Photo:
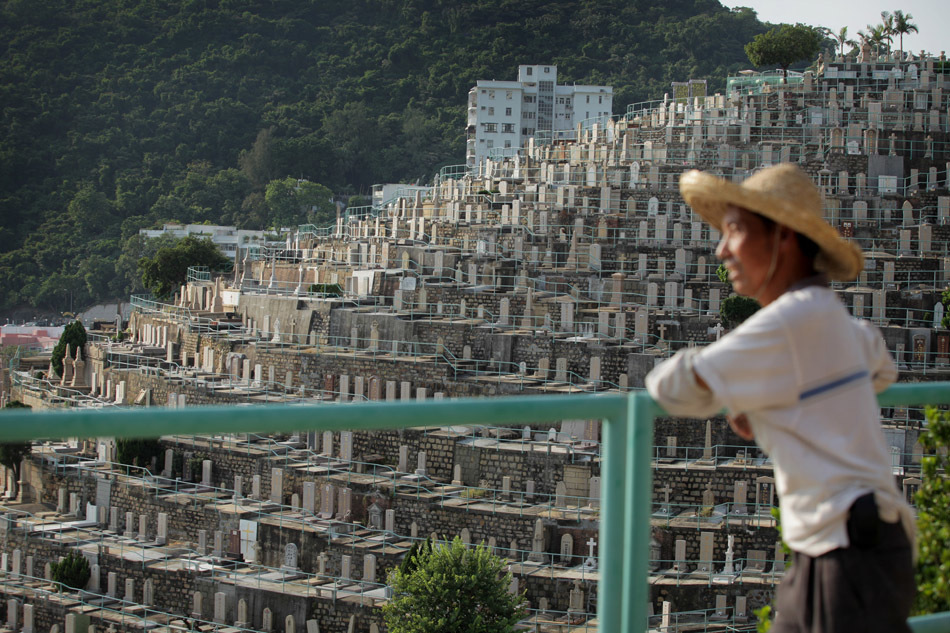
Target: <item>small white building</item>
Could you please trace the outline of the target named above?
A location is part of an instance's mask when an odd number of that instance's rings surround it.
[[[467,130],[466,163],[472,168],[489,156],[493,148],[507,149],[512,153],[526,145],[530,137],[544,143],[559,138],[573,138],[578,125],[587,127],[612,115],[613,88],[609,86],[573,85],[557,85],[557,65],[520,65],[517,81],[480,80],[469,92]]]
[[[199,238],[210,238],[213,243],[217,245],[222,254],[230,259],[234,259],[236,254],[239,250],[243,252],[249,248],[264,244],[266,231],[244,230],[232,226],[227,226],[196,224],[164,224],[162,229],[141,229],[140,234],[148,238],[155,238],[165,235],[171,235],[177,238],[182,238],[190,235]]]

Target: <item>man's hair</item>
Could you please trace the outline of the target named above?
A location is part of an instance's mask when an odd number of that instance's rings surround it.
[[[801,233],[795,232],[795,234],[799,248],[805,258],[813,262],[820,251],[820,247],[812,240]],[[768,231],[774,230],[779,224],[772,219],[757,213],[753,212],[762,222],[764,228]]]

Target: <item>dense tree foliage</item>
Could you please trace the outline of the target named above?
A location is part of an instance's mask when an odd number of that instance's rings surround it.
[[[87,335],[83,324],[79,321],[74,321],[66,325],[60,338],[53,350],[51,356],[51,364],[55,372],[62,377],[63,373],[63,362],[66,355],[66,349],[69,348],[70,352],[70,358],[75,358],[81,349],[85,346],[87,339]]]
[[[144,257],[139,260],[138,267],[142,276],[142,284],[156,296],[162,299],[169,299],[186,281],[188,268],[195,266],[205,266],[213,270],[219,270],[231,263],[220,252],[209,238],[200,239],[189,235],[172,244],[162,247],[151,257]]]
[[[913,613],[920,614],[950,611],[950,479],[947,475],[950,470],[950,460],[947,456],[947,451],[950,446],[950,413],[929,407],[926,413],[928,429],[918,438],[927,452],[921,459],[922,483],[915,500],[918,511],[917,560],[917,594]]]
[[[787,74],[791,64],[817,56],[823,38],[820,29],[802,24],[795,25],[784,25],[772,29],[765,33],[756,36],[745,47],[746,54],[752,64],[759,67],[773,65],[779,66],[783,71],[783,82],[787,82]]]
[[[390,633],[509,633],[515,631],[514,626],[525,614],[523,596],[508,593],[511,577],[503,560],[497,557],[484,544],[473,548],[466,547],[457,536],[450,544],[426,544],[415,551],[411,560],[393,571],[389,579],[394,595],[383,607],[384,619]]]
[[[25,304],[60,310],[105,298],[125,297],[141,285],[127,254],[142,248],[137,231],[169,221],[233,224],[262,230],[291,219],[266,202],[267,184],[290,177],[321,184],[338,196],[366,194],[373,183],[427,181],[441,166],[463,162],[466,92],[480,79],[514,79],[519,63],[557,63],[560,83],[613,84],[618,114],[631,102],[662,97],[672,81],[709,77],[711,90],[723,89],[726,74],[744,66],[743,44],[767,29],[750,9],[729,10],[715,0],[672,0],[662,3],[565,0],[345,0],[193,0],[163,3],[152,0],[7,0],[0,3],[0,281],[0,309]]]
[[[18,488],[21,475],[21,463],[32,451],[32,442],[7,442],[5,443],[0,443],[0,464],[12,471],[14,482],[13,498],[16,498],[19,493]],[[4,409],[20,409],[24,408],[31,409],[30,406],[14,400],[5,405]]]

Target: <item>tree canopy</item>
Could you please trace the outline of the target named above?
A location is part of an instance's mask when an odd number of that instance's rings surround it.
[[[807,59],[817,55],[822,39],[821,30],[801,23],[794,25],[784,25],[772,29],[765,33],[757,35],[744,48],[750,62],[757,67],[772,65],[778,65],[783,71],[783,81],[787,82],[788,69],[793,64]]]
[[[515,631],[514,626],[525,614],[522,596],[509,593],[511,574],[507,571],[503,560],[493,555],[485,545],[467,548],[457,536],[448,544],[426,544],[412,553],[412,559],[390,573],[389,582],[393,590],[393,597],[383,607],[384,619],[390,633],[506,633]]]
[[[217,271],[230,263],[220,252],[208,237],[202,239],[189,235],[168,246],[162,247],[151,257],[144,257],[139,260],[138,267],[142,276],[142,284],[156,296],[162,299],[169,299],[186,280],[188,267],[204,266]]]

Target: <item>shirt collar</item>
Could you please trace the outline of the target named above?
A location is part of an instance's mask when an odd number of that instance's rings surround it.
[[[828,280],[825,274],[819,273],[814,275],[800,279],[787,288],[786,292],[794,291],[808,287],[815,286],[828,287]]]

